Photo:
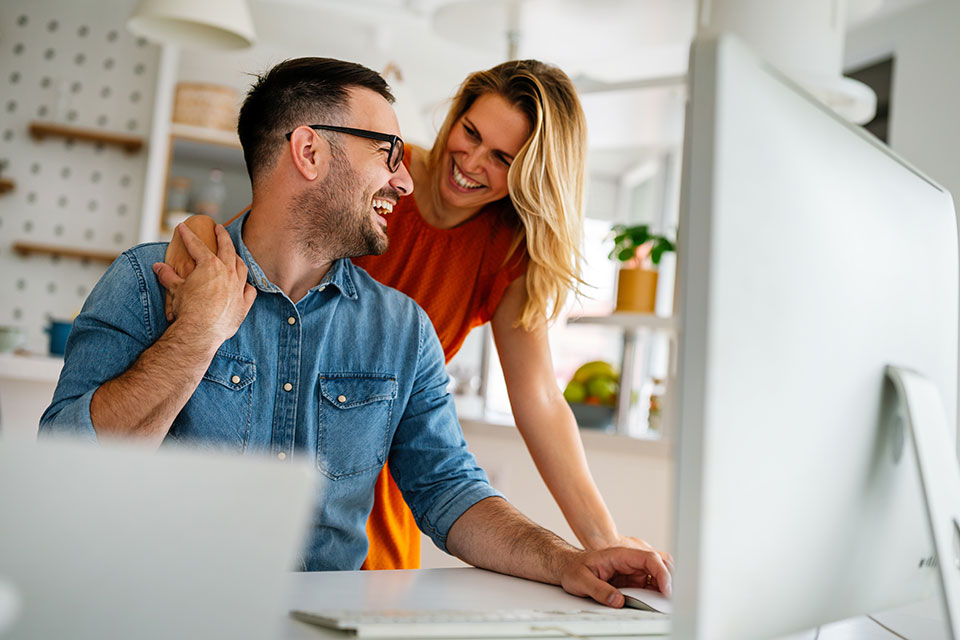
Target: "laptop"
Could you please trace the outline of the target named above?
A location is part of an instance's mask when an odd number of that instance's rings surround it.
[[[286,614],[284,589],[301,547],[317,489],[315,475],[304,466],[260,458],[214,456],[184,449],[153,451],[134,446],[94,446],[62,441],[46,441],[36,444],[0,441],[0,635],[5,639],[202,638],[259,639],[276,636]]]

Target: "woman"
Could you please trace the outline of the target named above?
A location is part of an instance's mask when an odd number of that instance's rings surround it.
[[[539,471],[579,541],[587,550],[619,545],[650,548],[644,541],[620,535],[589,472],[575,420],[556,383],[547,338],[547,323],[557,317],[569,291],[578,289],[586,130],[584,115],[571,80],[559,69],[534,60],[511,61],[470,75],[462,84],[431,151],[409,146],[404,159],[416,186],[413,196],[401,199],[388,219],[389,248],[385,254],[354,259],[378,281],[408,294],[424,308],[434,324],[448,362],[454,356],[472,328],[490,321],[500,358],[515,421]],[[376,501],[367,526],[370,548],[364,569],[417,568],[420,563],[420,533],[386,467],[378,479]],[[165,259],[183,274],[182,264],[190,258],[176,236]],[[190,226],[206,224],[196,217]]]

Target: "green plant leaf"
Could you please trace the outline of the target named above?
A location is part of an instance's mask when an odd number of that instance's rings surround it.
[[[625,248],[619,251],[617,255],[618,259],[623,262],[626,262],[630,260],[634,257],[636,252],[636,248],[632,247],[628,247],[630,248]]]

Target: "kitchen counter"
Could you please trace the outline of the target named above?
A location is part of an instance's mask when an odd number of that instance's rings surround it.
[[[63,364],[63,359],[59,357],[2,353],[0,357],[0,432],[5,438],[28,439],[35,439],[40,416],[51,401]]]

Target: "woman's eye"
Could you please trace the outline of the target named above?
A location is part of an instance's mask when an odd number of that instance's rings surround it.
[[[464,125],[465,132],[471,137],[475,139],[479,139],[479,135],[478,134],[475,130],[470,127],[466,125]]]
[[[499,155],[497,157],[498,161],[502,163],[505,166],[509,167],[511,163],[505,156]]]

